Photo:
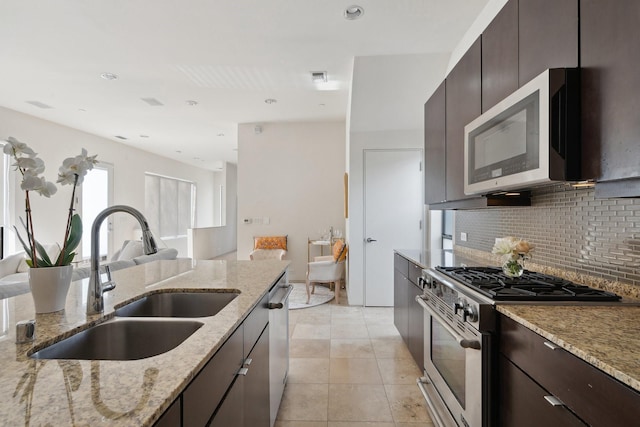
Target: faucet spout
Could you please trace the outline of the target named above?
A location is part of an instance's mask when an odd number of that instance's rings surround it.
[[[104,292],[114,289],[116,285],[111,279],[109,270],[107,268],[108,282],[103,284],[101,278],[99,266],[99,233],[102,222],[111,214],[117,212],[123,212],[128,213],[134,217],[140,224],[142,231],[143,252],[148,255],[157,252],[157,246],[148,225],[146,218],[139,211],[132,207],[124,205],[116,205],[105,209],[97,215],[91,229],[91,266],[89,288],[87,299],[87,314],[90,315],[103,313],[104,307],[104,300],[103,296]]]

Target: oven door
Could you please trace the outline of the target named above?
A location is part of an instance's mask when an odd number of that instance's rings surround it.
[[[464,323],[460,321],[460,327],[454,328],[443,319],[443,315],[422,299],[416,298],[424,310],[424,328],[425,334],[424,355],[425,376],[419,380],[418,384],[424,395],[436,426],[451,426],[482,427],[482,338],[478,333],[468,328],[460,330]],[[458,317],[450,310],[454,320]]]

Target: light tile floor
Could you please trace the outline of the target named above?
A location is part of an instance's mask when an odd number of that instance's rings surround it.
[[[275,427],[433,427],[422,396],[415,382],[421,373],[393,324],[393,308],[350,306],[333,302],[310,308],[290,311],[290,369],[287,383]]]

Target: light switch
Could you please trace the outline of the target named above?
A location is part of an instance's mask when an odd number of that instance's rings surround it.
[[[467,239],[467,233],[465,232],[461,232],[460,235],[460,239],[461,241],[465,241],[466,243]]]

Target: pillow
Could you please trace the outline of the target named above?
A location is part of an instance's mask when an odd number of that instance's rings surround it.
[[[332,248],[332,252],[334,261],[337,263],[345,260],[346,259],[347,251],[347,246],[345,242],[343,240],[339,239],[334,244]]]
[[[254,237],[254,249],[280,249],[287,250],[287,235],[283,236],[268,236]]]
[[[144,254],[143,250],[143,246],[141,241],[134,240],[130,240],[125,243],[118,257],[117,261],[127,260],[131,260],[135,258]]]

